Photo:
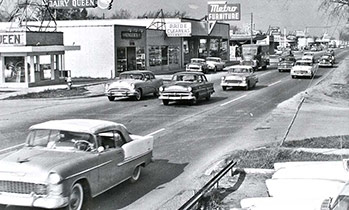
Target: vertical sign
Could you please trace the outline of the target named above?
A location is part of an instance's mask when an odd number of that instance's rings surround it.
[[[228,4],[226,3],[224,4],[220,2],[208,2],[208,20],[211,21],[218,21],[216,20],[225,21],[230,21],[232,20],[237,21],[241,19],[241,9],[240,4]]]

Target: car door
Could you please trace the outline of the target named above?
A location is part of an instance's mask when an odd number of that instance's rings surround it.
[[[203,84],[205,91],[205,95],[209,95],[213,93],[214,92],[213,85],[209,82],[208,81],[205,75],[201,75],[203,83]]]
[[[110,131],[97,134],[97,138],[99,142],[99,145],[103,147],[103,151],[99,151],[99,188],[101,192],[112,187],[119,183],[125,179],[125,173],[121,167],[118,165],[124,161],[124,153],[121,147],[117,146],[115,139],[115,131]]]

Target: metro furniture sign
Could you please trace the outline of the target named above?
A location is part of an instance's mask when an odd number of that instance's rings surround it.
[[[240,20],[241,18],[241,9],[240,4],[225,4],[221,3],[209,2],[208,5],[208,20],[213,21],[221,20],[221,21]]]
[[[178,22],[174,23],[166,23],[166,33],[168,37],[191,37],[191,31],[192,33],[191,27],[191,23],[189,22]]]
[[[49,7],[58,9],[62,9],[79,8],[92,8],[97,7],[97,1],[99,0],[48,0],[48,3]]]

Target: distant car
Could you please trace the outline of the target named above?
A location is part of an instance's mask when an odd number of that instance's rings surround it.
[[[190,61],[190,63],[186,65],[186,71],[195,72],[197,72],[208,73],[209,69],[207,64],[205,60],[206,59],[198,58],[192,58]]]
[[[105,85],[105,94],[111,102],[117,97],[133,97],[137,100],[141,100],[143,96],[148,94],[152,94],[157,97],[159,94],[158,90],[163,84],[163,79],[157,79],[151,71],[142,70],[140,71],[129,71],[123,72],[119,75],[119,79]]]
[[[225,67],[225,63],[221,58],[215,57],[207,57],[206,59],[206,63],[208,67],[208,69],[213,71],[215,72],[219,70],[223,70]]]
[[[308,54],[306,54],[302,56],[301,60],[309,60],[313,62],[311,63],[315,63],[315,60],[314,55]]]
[[[227,75],[222,77],[221,80],[221,86],[223,90],[225,90],[230,87],[242,87],[246,89],[247,90],[253,87],[255,87],[257,82],[258,82],[258,78],[256,74],[255,74],[252,66],[238,65],[227,67],[224,69],[228,71]]]
[[[333,67],[334,63],[333,56],[331,55],[325,55],[321,56],[321,57],[318,62],[319,63],[319,67]]]
[[[211,96],[215,91],[214,90],[213,83],[209,82],[206,77],[203,73],[195,72],[180,72],[175,74],[174,74],[170,83],[170,84],[162,86],[160,89],[160,95],[159,99],[161,99],[164,105],[168,105],[170,101],[189,101],[195,104],[198,100],[203,99],[210,100]]]
[[[316,71],[318,66],[315,64],[310,60],[298,60],[292,68],[290,72],[290,74],[292,78],[301,77],[308,77],[312,78],[314,75]]]
[[[31,126],[29,134],[23,148],[17,151],[1,156],[0,161],[0,204],[33,207],[39,207],[49,209],[61,208],[65,207],[70,210],[78,210],[85,209],[91,199],[126,180],[135,182],[140,178],[141,168],[151,163],[153,147],[153,136],[145,136],[131,135],[124,125],[104,120],[76,119],[53,120]]]
[[[296,60],[294,57],[295,56],[287,56],[285,57],[279,61],[277,67],[279,72],[286,71],[290,71],[292,67],[293,67]]]

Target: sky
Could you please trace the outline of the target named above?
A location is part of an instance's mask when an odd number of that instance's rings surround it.
[[[310,34],[314,35],[318,35],[326,32],[330,35],[336,37],[339,29],[341,29],[344,25],[344,18],[329,18],[329,15],[324,14],[324,10],[319,10],[319,6],[322,0],[238,0],[227,0],[227,3],[241,3],[241,21],[226,21],[232,25],[235,25],[241,28],[248,26],[251,21],[251,13],[253,13],[253,20],[255,29],[265,31],[268,29],[269,25],[274,26],[278,26],[286,31],[303,30],[307,27]],[[129,10],[133,16],[141,15],[149,11],[155,11],[162,9],[166,12],[176,11],[174,10],[185,11],[192,18],[200,19],[206,15],[208,10],[207,0],[114,0],[112,10],[93,9],[90,12],[100,15],[104,13],[106,16],[110,16],[118,10],[123,9]]]

